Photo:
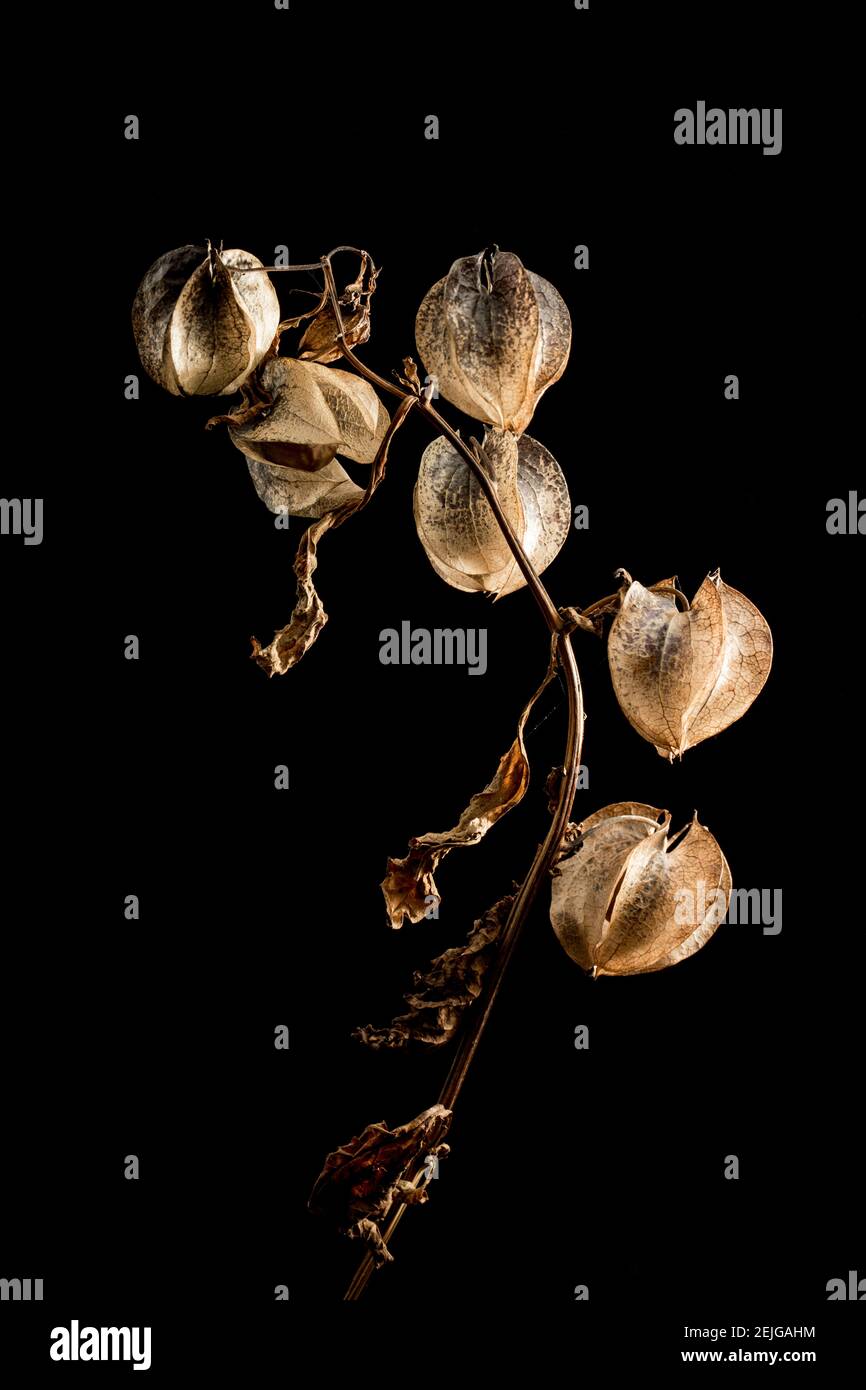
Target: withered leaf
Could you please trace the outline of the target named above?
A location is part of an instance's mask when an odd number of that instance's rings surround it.
[[[151,266],[139,287],[133,307],[133,330],[142,364],[155,381],[176,395],[230,394],[238,388],[271,348],[279,323],[279,305],[273,285],[265,273],[233,274],[230,267],[250,269],[263,265],[254,255],[237,249],[218,252],[213,248],[184,246],[161,257]]]
[[[338,360],[342,356],[336,319],[332,306],[328,304],[308,326],[299,344],[299,358],[304,361],[313,361],[324,364]],[[361,345],[369,339],[371,328],[369,309],[364,305],[347,315],[343,315],[343,327],[346,343],[350,348]]]
[[[571,344],[571,324],[567,307],[555,288],[541,277],[526,270],[516,255],[493,248],[456,261],[446,277],[435,284],[420,306],[416,320],[416,339],[419,355],[429,374],[437,379],[440,394],[466,413],[499,429],[522,433],[530,422],[540,395],[564,372]]]
[[[321,537],[332,525],[334,512],[326,514],[307,528],[300,540],[293,567],[297,582],[296,601],[289,623],[277,631],[273,640],[263,648],[256,638],[252,638],[252,658],[269,676],[283,674],[300,661],[308,649],[314,644],[327,621],[327,614],[313,583],[312,576],[318,563],[317,546]]]
[[[375,290],[378,270],[370,265],[369,259],[365,254],[364,263],[357,281],[347,287],[340,299],[344,340],[349,347],[359,346],[369,340],[371,328],[370,301]],[[326,363],[338,360],[342,355],[338,337],[337,321],[332,304],[329,300],[308,325],[300,342],[298,355],[300,359]]]
[[[432,567],[450,585],[461,590],[491,593],[500,598],[525,586],[525,581],[472,469],[447,439],[434,439],[422,456],[413,502],[417,532]],[[505,431],[486,430],[481,446],[486,466],[495,483],[500,505],[535,569],[540,574],[555,557],[568,535],[571,517],[568,487],[558,463],[544,446],[528,436]]]
[[[639,803],[619,803],[603,809],[567,831],[553,877],[551,919],[556,934],[567,953],[593,975],[627,975],[660,970],[685,959],[706,943],[726,914],[732,882],[726,859],[711,833],[694,818],[685,831],[669,839],[670,814]]]
[[[273,467],[249,459],[248,464],[259,494],[272,510],[294,510],[303,501],[308,514],[319,516],[302,535],[294,563],[297,590],[295,606],[289,623],[278,631],[265,648],[253,637],[251,658],[270,676],[284,674],[298,663],[315,641],[327,621],[327,615],[311,578],[318,563],[317,544],[326,532],[339,526],[367,504],[384,477],[391,442],[415,402],[408,400],[400,403],[379,446],[366,489],[362,490],[349,480],[343,469],[335,462],[314,474]],[[310,489],[303,498],[300,492],[304,486]],[[317,507],[329,508],[318,515]]]
[[[447,1157],[448,1146],[441,1142],[450,1127],[451,1111],[440,1105],[434,1105],[406,1124],[391,1131],[384,1122],[367,1125],[362,1134],[328,1155],[308,1201],[309,1210],[332,1220],[343,1233],[366,1242],[377,1265],[392,1259],[383,1241],[380,1228],[395,1202],[424,1203],[427,1199],[426,1185],[419,1185],[406,1176],[428,1156]]]
[[[411,1042],[434,1046],[447,1042],[453,1037],[466,1010],[478,997],[482,988],[484,976],[504,927],[514,898],[513,893],[500,899],[475,921],[464,945],[450,948],[433,960],[428,968],[414,975],[414,990],[404,996],[410,1011],[395,1018],[389,1027],[377,1028],[370,1025],[359,1027],[353,1035],[373,1049],[406,1047]]]
[[[523,738],[526,721],[533,706],[554,675],[556,667],[552,658],[544,679],[521,713],[514,742],[501,759],[495,774],[484,790],[474,795],[452,829],[441,833],[431,832],[410,839],[408,853],[403,859],[389,858],[382,886],[389,924],[395,929],[402,927],[405,918],[415,924],[425,918],[431,898],[441,900],[433,875],[443,857],[454,848],[477,844],[497,821],[522,800],[528,786],[530,771]]]
[[[372,464],[389,424],[388,413],[369,383],[355,374],[314,362],[302,362],[289,358],[272,357],[263,365],[258,384],[274,399],[271,407],[246,423],[230,427],[229,434],[238,449],[259,462],[313,472],[327,466],[338,454],[362,464]]]
[[[680,612],[670,592],[654,592],[627,578],[608,640],[608,656],[613,685],[621,708],[633,726],[663,756],[673,760],[690,747],[728,727],[747,710],[766,682],[772,662],[772,635],[764,618],[748,599],[722,582],[718,570],[707,577],[687,612]]]

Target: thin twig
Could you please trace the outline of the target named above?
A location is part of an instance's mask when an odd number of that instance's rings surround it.
[[[245,267],[239,266],[226,266],[230,273],[237,274],[295,272],[304,272],[322,269],[323,261],[343,252],[356,254],[363,257],[366,253],[358,248],[350,246],[338,246],[330,251],[326,256],[315,262],[283,265]]]

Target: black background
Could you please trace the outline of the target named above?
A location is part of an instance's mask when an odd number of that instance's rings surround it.
[[[744,719],[670,768],[624,721],[610,687],[603,642],[574,635],[588,715],[576,817],[623,798],[670,808],[677,827],[697,809],[727,854],[736,886],[784,890],[783,932],[725,926],[695,958],[663,974],[593,983],[563,954],[538,903],[461,1097],[433,1200],[401,1223],[393,1264],[370,1282],[364,1309],[458,1312],[476,1304],[543,1313],[593,1339],[627,1325],[652,1366],[676,1363],[683,1325],[817,1325],[819,1365],[841,1354],[860,1310],[826,1302],[826,1280],[866,1266],[854,1214],[859,981],[849,956],[863,920],[857,903],[856,538],[827,536],[826,502],[857,484],[833,431],[839,367],[819,323],[824,292],[814,264],[831,255],[817,132],[769,69],[710,71],[703,49],[678,65],[621,64],[611,16],[540,10],[505,64],[489,30],[445,9],[412,22],[413,61],[386,68],[379,23],[357,16],[323,42],[324,14],[294,4],[289,13],[243,11],[189,84],[163,62],[122,64],[93,96],[79,180],[68,179],[79,266],[62,278],[86,314],[52,359],[70,402],[61,419],[44,393],[4,477],[4,495],[46,497],[45,544],[3,541],[7,822],[4,834],[4,1277],[44,1277],[43,1305],[2,1305],[2,1347],[46,1366],[49,1327],[70,1321],[154,1326],[154,1374],[203,1363],[191,1327],[207,1322],[210,1358],[288,1366],[287,1332],[337,1307],[361,1252],[314,1221],[304,1204],[326,1153],[376,1119],[401,1124],[434,1102],[452,1050],[431,1056],[367,1054],[349,1033],[397,1013],[413,970],[464,936],[476,916],[524,874],[547,825],[543,780],[564,746],[565,697],[553,686],[530,721],[531,791],[479,847],[450,854],[439,871],[440,921],[388,932],[378,883],[411,834],[446,828],[492,773],[547,662],[547,635],[526,590],[497,604],[447,588],[431,571],[415,534],[410,497],[427,429],[410,417],[371,507],[322,543],[317,583],[331,621],[299,668],[270,682],[248,658],[251,633],[266,642],[293,606],[292,557],[305,522],[278,532],[226,435],[203,430],[213,404],[167,397],[140,371],[128,313],[143,272],[165,249],[209,236],[271,260],[277,244],[303,262],[344,241],[366,247],[383,270],[363,359],[386,376],[413,347],[416,306],[454,260],[494,241],[555,284],[571,309],[575,337],[567,373],[541,400],[530,429],[557,457],[591,528],[573,533],[543,579],[556,603],[584,606],[612,590],[619,565],[648,584],[675,572],[690,595],[713,567],[759,606],[774,630],[775,662],[766,688]],[[673,110],[707,104],[784,107],[784,151],[674,146]],[[378,632],[407,618],[417,627],[487,626],[488,672],[380,665]],[[127,893],[141,895],[141,922],[122,917]],[[123,399],[126,373],[140,373],[141,400]],[[123,140],[123,117],[140,115],[141,140]],[[140,635],[141,661],[122,659],[127,633]],[[576,1024],[590,1025],[590,1051],[573,1049]],[[278,1023],[291,1027],[290,1052],[272,1047]],[[273,790],[278,763],[290,766],[291,790]],[[424,140],[426,114],[440,116],[440,140]],[[589,245],[590,270],[573,269],[576,244]],[[443,401],[442,412],[468,434],[478,430]],[[129,1153],[140,1156],[140,1181],[122,1177]],[[729,1153],[740,1156],[740,1181],[722,1177]],[[741,399],[724,400],[724,376],[734,372]],[[286,313],[299,303],[274,276]],[[198,52],[185,29],[177,52]]]

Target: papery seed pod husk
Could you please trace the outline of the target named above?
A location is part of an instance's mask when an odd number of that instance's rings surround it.
[[[354,483],[336,459],[314,472],[297,468],[289,468],[266,464],[248,456],[247,465],[258,495],[272,513],[304,518],[318,518],[346,502],[361,500],[365,490]]]
[[[687,612],[680,612],[671,593],[654,592],[628,577],[622,592],[620,606],[608,636],[608,660],[618,703],[634,728],[666,758],[680,757],[686,749],[726,729],[748,709],[764,685],[772,664],[772,636],[766,620],[748,598],[723,583],[717,570],[706,578]]]
[[[433,568],[450,586],[463,590],[492,593],[501,597],[524,586],[525,581],[473,471],[448,440],[440,437],[431,442],[423,453],[413,500],[417,533]],[[482,445],[503,511],[538,574],[554,559],[569,533],[571,515],[568,488],[561,468],[547,449],[529,436],[487,429]]]
[[[436,378],[439,393],[465,413],[496,428],[521,434],[527,428],[542,393],[561,376],[567,363],[571,340],[571,322],[567,307],[555,288],[540,276],[526,269],[515,254],[494,249],[455,261],[446,277],[434,285],[422,302],[416,318],[417,351],[429,375]]]
[[[670,813],[639,803],[619,803],[606,807],[567,831],[552,882],[551,921],[560,943],[573,960],[595,975],[628,975],[657,971],[688,958],[708,942],[727,912],[732,883],[728,862],[711,833],[694,818],[685,833],[669,838]]]
[[[313,472],[328,466],[338,454],[361,464],[372,464],[390,421],[388,414],[371,385],[359,376],[330,366],[274,356],[266,362],[257,378],[257,386],[274,400],[271,407],[248,422],[228,429],[233,442],[249,457],[264,463]]]
[[[237,249],[208,253],[206,248],[188,245],[162,255],[150,268],[138,288],[132,311],[133,333],[143,366],[153,380],[175,395],[226,395],[235,392],[272,346],[281,319],[275,288],[264,272],[236,275],[228,267],[260,267],[263,263],[250,253]]]

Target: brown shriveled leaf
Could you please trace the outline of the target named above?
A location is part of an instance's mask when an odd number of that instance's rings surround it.
[[[261,390],[273,398],[272,406],[248,422],[229,427],[230,436],[237,447],[249,457],[263,463],[312,472],[327,466],[339,454],[361,464],[372,464],[389,424],[388,413],[369,383],[355,374],[316,363],[275,357],[267,360],[257,380]]]
[[[526,721],[533,706],[554,675],[556,667],[553,657],[544,679],[521,713],[514,742],[500,761],[496,773],[484,790],[474,795],[453,828],[441,833],[432,832],[410,839],[408,855],[401,859],[389,858],[387,875],[382,884],[388,920],[392,928],[399,929],[406,917],[413,924],[423,920],[429,907],[429,897],[441,900],[433,876],[442,858],[454,848],[477,844],[497,821],[522,800],[528,786],[530,771],[523,738]]]
[[[340,299],[342,321],[346,344],[350,347],[359,346],[369,340],[371,328],[370,317],[370,301],[375,290],[378,270],[370,265],[369,258],[365,255],[363,267],[357,281],[346,289]],[[332,305],[329,300],[308,326],[299,344],[298,355],[300,359],[318,362],[323,364],[338,360],[342,355],[338,337],[338,325]]]
[[[429,1156],[446,1157],[449,1146],[441,1142],[450,1127],[451,1111],[440,1105],[434,1105],[410,1122],[390,1131],[384,1122],[369,1124],[361,1134],[328,1155],[308,1201],[309,1210],[328,1217],[346,1236],[363,1240],[367,1244],[377,1266],[392,1259],[383,1242],[380,1226],[388,1216],[394,1203],[424,1203],[428,1198],[426,1185],[417,1185],[407,1176]]]
[[[555,932],[567,953],[593,975],[628,975],[656,971],[685,960],[707,942],[725,916],[731,892],[731,874],[723,853],[711,833],[694,818],[686,830],[669,839],[670,814],[639,803],[620,803],[607,807],[567,830],[553,876],[551,918]]]
[[[142,364],[154,380],[175,395],[230,394],[237,390],[270,349],[279,325],[279,305],[273,285],[265,273],[233,274],[229,267],[257,268],[263,264],[249,253],[236,249],[221,251],[187,245],[165,255],[151,266],[139,287],[133,307],[133,330]]]
[[[427,969],[414,975],[414,991],[404,996],[411,1011],[395,1018],[389,1027],[377,1028],[370,1025],[359,1027],[353,1035],[373,1049],[404,1047],[413,1042],[435,1046],[449,1041],[456,1031],[464,1013],[480,994],[486,970],[495,953],[495,949],[515,896],[511,894],[500,899],[475,922],[465,945],[450,948],[433,960]]]
[[[305,531],[299,544],[294,564],[297,587],[295,606],[289,623],[278,631],[265,648],[253,637],[251,658],[270,676],[284,674],[298,663],[317,638],[327,621],[327,615],[311,578],[318,563],[317,544],[327,531],[336,528],[367,504],[384,476],[391,442],[412,406],[412,400],[400,403],[380,444],[366,489],[362,490],[355,485],[336,462],[314,474],[269,466],[249,460],[249,467],[260,496],[273,511],[290,510],[298,505],[303,487],[308,487],[305,502],[307,514],[319,517]],[[321,515],[315,508],[329,506]],[[315,492],[323,481],[326,489]],[[291,497],[288,489],[298,489]]]
[[[337,360],[342,356],[335,314],[330,302],[309,325],[299,344],[299,359],[326,364]],[[365,305],[342,318],[346,345],[353,347],[361,345],[369,340],[371,328],[369,308]]]
[[[772,635],[764,618],[748,599],[722,582],[717,570],[707,577],[687,612],[678,611],[673,593],[650,590],[628,577],[621,594],[620,607],[609,634],[608,655],[612,680],[619,704],[634,728],[671,761],[689,748],[729,726],[749,708],[766,681],[772,661]]]
[[[308,649],[314,644],[327,621],[327,614],[313,583],[312,576],[318,562],[317,545],[323,534],[331,527],[334,513],[330,512],[311,524],[301,538],[293,567],[297,582],[297,592],[295,604],[289,623],[277,632],[268,647],[262,647],[256,638],[252,638],[252,659],[270,676],[283,674],[300,661]]]
[[[403,372],[394,371],[395,378],[408,390],[414,394],[420,396],[422,392],[422,386],[417,367],[411,356],[405,356],[403,360]]]
[[[564,371],[571,344],[571,324],[567,307],[555,288],[541,277],[526,270],[516,255],[493,248],[456,261],[445,278],[432,287],[420,306],[416,320],[416,339],[419,355],[429,375],[437,379],[440,394],[467,414],[497,428],[521,434],[529,424],[540,396]]]
[[[504,596],[524,586],[525,581],[473,471],[448,440],[439,437],[423,451],[413,502],[417,533],[433,569],[452,587]],[[568,489],[562,470],[548,450],[528,436],[487,429],[481,445],[481,458],[495,484],[500,505],[536,572],[542,573],[558,552],[568,535],[571,517]]]

